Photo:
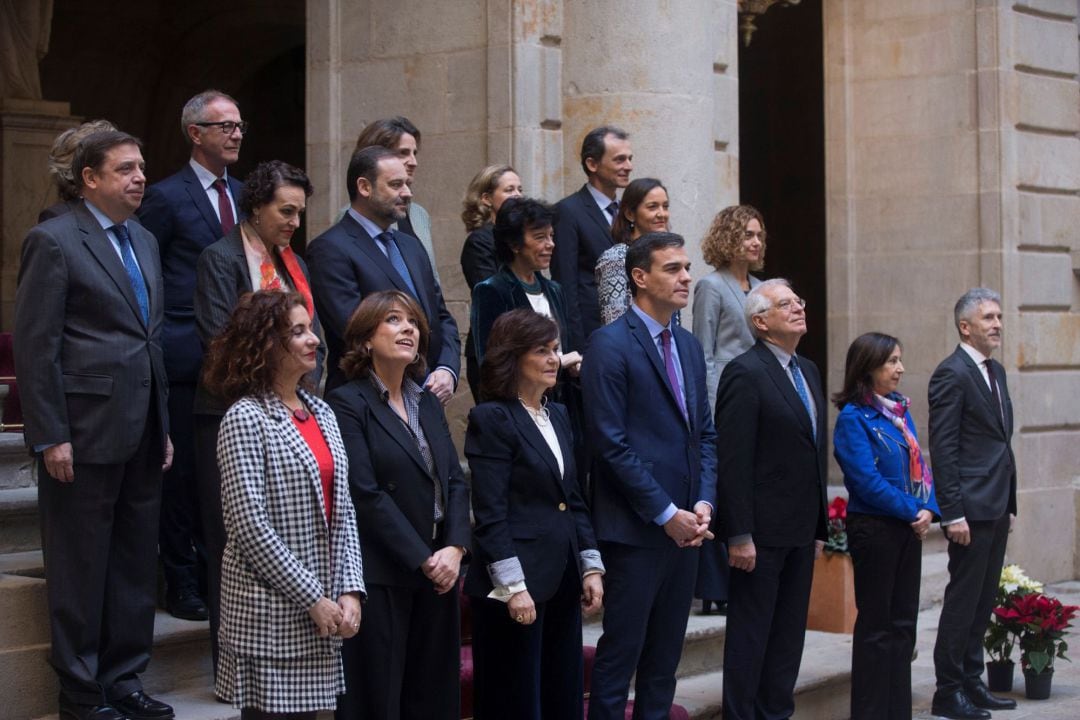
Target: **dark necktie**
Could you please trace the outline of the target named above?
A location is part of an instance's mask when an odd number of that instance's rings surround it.
[[[994,369],[991,360],[987,359],[983,362],[987,372],[992,398],[997,409],[999,416],[1004,424],[1003,406],[1000,395]]]
[[[125,270],[130,282],[139,307],[144,325],[148,325],[149,310],[148,295],[144,278],[134,256],[129,233],[127,227],[121,224],[111,228],[118,241]]]
[[[220,222],[223,234],[227,234],[232,230],[235,225],[235,220],[230,200],[227,191],[226,181],[222,178],[218,178],[212,185],[218,194],[218,206]]]
[[[811,421],[815,439],[816,437],[816,422],[812,404],[799,364],[796,357],[792,356],[789,367],[795,384],[796,390],[806,410]]]
[[[660,335],[665,365],[666,373],[677,400],[679,408],[684,417],[687,418],[687,411],[682,390],[675,367],[673,355],[671,351],[671,333],[669,329],[665,328]]]
[[[610,215],[612,219],[613,224],[616,217],[617,217],[619,205],[617,201],[613,201],[607,206],[606,210]]]
[[[414,298],[420,299],[417,293],[408,269],[405,263],[402,255],[391,232],[386,231],[379,234],[377,238],[383,246],[385,252],[393,267],[405,282]]]

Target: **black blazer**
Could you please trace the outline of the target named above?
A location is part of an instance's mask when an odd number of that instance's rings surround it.
[[[431,450],[443,500],[444,518],[438,541],[433,540],[434,483],[411,432],[391,407],[382,399],[369,379],[365,377],[347,382],[328,394],[326,400],[335,412],[348,458],[350,490],[356,510],[363,561],[365,583],[409,587],[427,587],[431,585],[419,566],[437,550],[446,546],[467,547],[470,541],[469,512],[469,492],[441,405],[434,395],[425,391],[420,400],[420,423]]]
[[[497,318],[504,313],[515,309],[532,307],[523,286],[510,269],[503,264],[498,272],[477,285],[472,292],[470,331],[475,340],[475,358],[478,364],[482,362],[491,328]],[[536,272],[535,276],[550,306],[552,315],[559,327],[560,348],[564,353],[577,349],[569,338],[568,322],[563,294],[559,284]]]
[[[222,227],[204,189],[190,164],[186,163],[177,173],[148,187],[137,213],[139,220],[157,239],[161,260],[165,294],[163,340],[168,376],[172,382],[196,382],[201,364],[202,354],[196,331],[193,304],[196,281],[196,263],[202,251],[223,236]],[[229,188],[238,206],[243,184],[229,174]],[[242,219],[238,210],[237,224]]]
[[[558,403],[548,403],[550,417],[559,440],[565,471],[560,477],[556,459],[531,417],[518,401],[494,401],[481,404],[470,412],[465,448],[472,474],[472,503],[475,525],[473,536],[473,559],[465,579],[465,593],[475,597],[484,597],[493,589],[486,566],[496,561],[517,557],[522,566],[528,591],[535,602],[546,602],[558,590],[567,562],[577,562],[579,551],[597,548],[585,503],[580,493],[569,418],[565,408]]]
[[[958,347],[954,353],[941,362],[932,375],[928,389],[930,446],[935,488],[942,519],[953,520],[963,517],[970,521],[998,520],[1006,513],[1016,514],[1016,465],[1010,441],[1013,430],[1013,410],[1003,365],[991,359],[999,389],[1005,418],[997,410],[989,388],[977,365],[962,348]]]
[[[347,213],[340,221],[312,241],[306,251],[312,279],[311,286],[317,311],[321,318],[328,348],[328,391],[346,381],[338,365],[344,349],[344,334],[348,319],[365,296],[378,291],[396,289],[408,293],[408,286],[381,250],[359,223]],[[402,232],[394,231],[394,237],[419,295],[417,300],[426,314],[430,327],[427,361],[429,372],[440,366],[449,368],[455,375],[459,375],[461,346],[456,323],[446,306],[441,289],[434,276],[430,259],[419,240]]]
[[[800,546],[826,537],[826,442],[828,417],[819,371],[811,361],[799,355],[800,367],[817,412],[818,430],[815,440],[810,419],[787,373],[763,341],[757,340],[754,346],[728,363],[720,379],[716,416],[719,513],[724,522],[723,539],[750,533],[756,545],[778,547]]]
[[[598,257],[613,244],[611,225],[589,192],[586,185],[557,203],[558,216],[554,230],[555,242],[551,268],[551,277],[562,285],[570,327],[568,344],[575,348],[584,348],[588,336],[601,325],[601,321],[595,271]]]
[[[205,351],[227,323],[242,294],[254,291],[244,250],[240,225],[237,224],[230,233],[205,249],[198,258],[194,299],[194,317],[201,349]],[[194,407],[195,414],[224,415],[230,404],[212,395],[204,388],[200,376],[196,391]],[[314,386],[318,386],[325,354],[325,345],[321,343],[317,351],[317,367],[311,377]],[[317,311],[312,319],[313,331],[322,337]],[[298,264],[310,283],[310,275],[304,260],[297,255]]]
[[[492,224],[488,223],[470,232],[467,237],[463,246],[460,257],[461,268],[470,292],[480,283],[497,272],[499,265],[495,250],[495,244]]]

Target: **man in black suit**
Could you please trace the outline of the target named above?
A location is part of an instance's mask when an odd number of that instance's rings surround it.
[[[676,687],[675,674],[681,654],[696,575],[700,546],[707,537],[716,495],[715,435],[705,392],[704,350],[692,334],[672,322],[672,315],[688,304],[691,278],[683,238],[673,233],[648,233],[629,248],[626,261],[633,301],[625,315],[599,330],[591,337],[582,368],[586,426],[597,460],[593,476],[592,519],[606,569],[603,628],[593,669],[589,720],[622,720],[632,677],[636,672],[634,717],[643,720],[667,719]]]
[[[815,555],[822,550],[826,529],[826,407],[819,373],[813,362],[796,354],[797,345],[806,331],[805,303],[784,279],[772,279],[750,290],[744,311],[757,343],[726,366],[719,385],[716,407],[718,494],[732,568],[724,660],[723,713],[725,720],[789,719],[794,711],[794,688],[801,660]]]
[[[612,245],[611,227],[618,210],[616,191],[629,185],[633,158],[628,133],[614,126],[601,126],[590,131],[584,139],[581,150],[581,164],[588,182],[578,191],[557,203],[558,219],[555,228],[555,247],[551,265],[552,278],[561,284],[566,305],[570,336],[568,347],[584,348],[589,335],[601,325],[595,270],[598,257]]]
[[[961,719],[990,718],[988,710],[1016,708],[1015,700],[992,696],[981,678],[983,666],[982,639],[989,621],[1005,555],[1007,536],[1016,513],[1016,464],[1010,444],[1013,427],[1013,413],[1003,366],[989,357],[1002,343],[1001,297],[985,287],[969,290],[955,305],[954,318],[960,337],[959,347],[936,368],[928,387],[930,447],[942,527],[949,541],[949,583],[946,587],[934,655],[937,688],[932,701],[933,715]]]
[[[381,146],[370,146],[353,153],[347,173],[347,186],[351,205],[341,220],[311,242],[306,253],[314,301],[325,332],[328,349],[327,393],[345,381],[344,375],[338,366],[343,350],[344,332],[350,316],[365,296],[375,291],[397,289],[407,293],[417,300],[427,316],[431,330],[427,354],[428,368],[434,368],[423,384],[445,405],[454,394],[460,366],[460,340],[456,323],[446,306],[430,260],[419,239],[389,227],[405,217],[411,195],[405,163],[396,153]]]
[[[25,441],[38,458],[38,488],[52,645],[49,659],[60,679],[60,718],[80,720],[172,719],[172,708],[145,695],[138,675],[147,667],[153,642],[156,550],[162,472],[171,461],[166,409],[168,388],[160,339],[164,307],[160,263],[154,238],[130,218],[142,199],[145,182],[140,142],[126,133],[105,130],[85,138],[77,148],[71,168],[83,198],[72,211],[33,227],[24,242],[15,301],[15,362],[25,418]]]
[[[191,149],[190,161],[177,173],[149,187],[137,214],[141,222],[157,239],[162,265],[165,294],[165,318],[162,338],[170,387],[168,412],[176,453],[174,464],[164,480],[159,550],[167,586],[166,607],[175,617],[192,620],[206,620],[209,614],[205,603],[206,565],[202,550],[196,473],[193,404],[202,358],[202,348],[196,332],[193,305],[197,261],[201,251],[229,232],[236,222],[241,183],[228,174],[227,167],[236,162],[246,125],[233,98],[217,90],[207,90],[191,98],[183,108],[180,127]]]

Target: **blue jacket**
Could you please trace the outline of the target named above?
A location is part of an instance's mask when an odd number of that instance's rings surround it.
[[[921,509],[929,509],[937,518],[940,514],[933,487],[928,501],[923,502],[908,493],[910,450],[902,432],[877,410],[870,406],[848,403],[840,412],[836,421],[833,441],[834,455],[843,472],[845,485],[849,494],[848,511],[894,517],[907,522],[913,522]],[[904,419],[911,433],[917,438],[916,430],[909,412]]]

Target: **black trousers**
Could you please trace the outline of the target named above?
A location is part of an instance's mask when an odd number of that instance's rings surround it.
[[[854,565],[854,580],[858,613],[853,636],[851,714],[852,720],[910,720],[912,715],[911,696],[911,661],[915,638],[919,601],[922,545],[907,522],[896,518],[865,514],[849,513],[847,523],[849,546]]]
[[[511,619],[507,604],[486,598],[472,597],[474,678],[474,715],[477,720],[559,720],[583,717],[583,664],[580,598],[581,588],[576,558],[569,558],[558,589],[553,597],[536,605],[536,621],[529,625],[522,625]]]
[[[723,697],[723,720],[783,720],[791,717],[794,711],[794,691],[802,656],[814,561],[814,542],[796,547],[756,547],[757,557],[754,572],[733,569],[731,573],[724,658]]]
[[[949,562],[949,581],[946,588],[934,652],[935,672],[938,692],[944,694],[951,693],[974,684],[980,680],[983,669],[983,653],[982,640],[991,615],[1005,555],[1010,520],[1007,514],[998,520],[968,522],[971,533],[971,543],[965,547],[951,541],[948,546]]]
[[[343,643],[342,654],[347,690],[345,695],[339,696],[335,717],[341,720],[458,720],[460,716],[460,609],[456,588],[442,595],[436,594],[432,586],[420,588],[398,587],[368,583],[359,633]]]
[[[216,447],[222,416],[200,414],[195,416],[194,425],[198,501],[201,517],[203,544],[205,549],[207,572],[207,603],[209,614],[213,665],[216,672],[218,653],[218,630],[220,622],[221,568],[226,539],[221,500],[221,478],[216,456]]]
[[[183,591],[205,592],[205,560],[201,536],[201,521],[197,497],[193,407],[195,391],[194,383],[172,382],[168,402],[170,436],[174,449],[173,464],[163,479],[159,537],[159,553],[169,593],[173,595]]]
[[[137,675],[147,668],[153,643],[158,527],[161,495],[163,444],[156,413],[151,411],[136,452],[126,463],[102,465],[80,464],[75,450],[74,482],[62,483],[51,477],[40,460],[38,489],[52,645],[49,660],[59,677],[62,697],[75,705],[97,705],[115,701],[143,688]]]

